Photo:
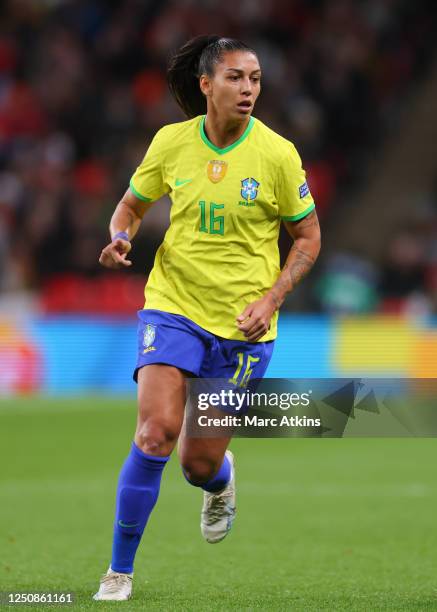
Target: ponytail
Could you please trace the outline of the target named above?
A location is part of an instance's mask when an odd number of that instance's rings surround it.
[[[188,118],[192,118],[198,115],[206,114],[206,100],[200,89],[199,79],[202,74],[213,75],[216,64],[220,62],[223,54],[230,51],[242,50],[256,54],[252,49],[239,40],[228,38],[222,38],[218,36],[199,36],[190,40],[179,49],[170,60],[167,75],[167,79],[170,90],[177,103]]]

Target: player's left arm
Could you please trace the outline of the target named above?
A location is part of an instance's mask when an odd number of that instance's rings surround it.
[[[320,250],[321,242],[320,228],[316,212],[314,210],[302,219],[297,221],[283,221],[288,232],[294,241],[280,275],[270,291],[262,298],[248,305],[241,315],[237,319],[237,326],[244,334],[248,341],[257,341],[268,331],[271,319],[275,311],[279,309],[286,297],[309,272],[317,259]]]
[[[293,290],[302,279],[306,276],[313,266],[319,254],[321,245],[321,237],[320,228],[317,215],[315,209],[306,216],[297,222],[283,221],[288,232],[294,241],[289,253],[282,271],[277,281],[268,294],[274,302],[278,310],[284,301],[287,294]]]

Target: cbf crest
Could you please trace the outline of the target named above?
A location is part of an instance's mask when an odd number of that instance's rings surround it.
[[[216,183],[220,182],[225,176],[227,171],[228,166],[227,162],[220,160],[212,160],[208,162],[207,169],[207,174],[208,178],[211,182]]]
[[[247,178],[241,181],[241,189],[241,195],[244,200],[249,201],[255,200],[258,194],[258,188],[260,183],[253,178]]]
[[[143,334],[143,345],[146,350],[143,352],[147,352],[147,348],[150,352],[150,350],[155,350],[154,347],[151,347],[155,339],[156,333],[156,326],[151,324],[147,324],[145,327]]]

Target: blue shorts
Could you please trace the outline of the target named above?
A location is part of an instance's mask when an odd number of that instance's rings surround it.
[[[184,316],[169,313],[158,310],[148,309],[138,311],[139,322],[138,329],[138,358],[133,380],[137,381],[138,370],[145,365],[154,364],[165,364],[174,366],[196,377],[234,380],[236,386],[244,387],[250,379],[261,379],[265,373],[273,351],[274,341],[262,342],[246,342],[221,338],[205,330]]]

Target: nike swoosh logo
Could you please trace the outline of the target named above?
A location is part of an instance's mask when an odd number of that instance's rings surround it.
[[[118,521],[119,526],[123,527],[124,528],[132,528],[138,526],[139,526],[140,523],[139,522],[130,524],[126,523],[125,523],[121,520]]]
[[[183,185],[192,181],[192,179],[180,179],[176,178],[175,182],[175,186],[178,187]]]

